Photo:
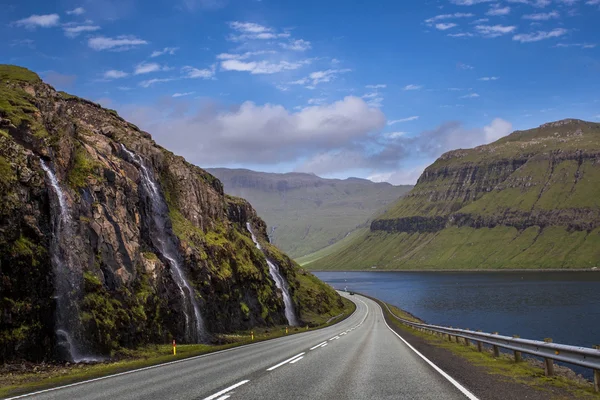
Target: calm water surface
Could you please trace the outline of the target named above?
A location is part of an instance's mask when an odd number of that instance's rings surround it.
[[[510,336],[516,334],[529,339],[553,338],[554,342],[589,347],[600,343],[600,273],[588,272],[531,272],[457,273],[367,272],[318,272],[317,276],[337,289],[348,289],[375,297],[406,310],[429,323],[498,333]]]

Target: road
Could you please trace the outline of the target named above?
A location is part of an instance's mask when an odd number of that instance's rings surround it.
[[[298,334],[154,367],[144,369],[30,395],[15,397],[40,400],[71,399],[89,400],[112,399],[168,399],[179,400],[274,399],[477,399],[471,393],[418,354],[387,326],[380,307],[373,301],[358,295],[350,296],[345,295],[357,304],[357,310],[353,315],[336,325],[320,330]]]

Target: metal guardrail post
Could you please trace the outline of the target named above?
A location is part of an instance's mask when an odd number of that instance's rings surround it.
[[[544,358],[545,374],[545,375],[549,377],[554,376],[554,364],[552,359],[548,358]],[[546,338],[545,337],[544,342],[548,343],[552,343],[553,342],[552,338]]]
[[[520,351],[516,351],[515,349],[514,354],[515,362],[518,363],[522,361],[522,353]],[[513,335],[513,338],[520,338],[520,336],[518,335]]]
[[[594,391],[596,392],[600,392],[600,370],[594,369]],[[596,345],[595,344],[594,349],[599,350],[600,350],[600,345]]]
[[[467,347],[470,345],[469,339],[468,338],[464,338],[465,344]],[[466,328],[467,331],[469,331],[469,328]]]
[[[499,347],[497,345],[493,345],[493,351],[494,357],[498,357],[500,356]],[[493,332],[493,335],[498,335],[498,332]]]
[[[477,341],[477,348],[479,352],[482,352],[483,350],[483,345],[481,341]],[[479,332],[483,332],[480,330],[476,331]]]

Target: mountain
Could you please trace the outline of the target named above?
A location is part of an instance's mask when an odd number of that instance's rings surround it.
[[[366,179],[351,178],[343,180],[321,178],[313,174],[293,173],[280,174],[259,172],[242,169],[215,168],[207,170],[223,182],[226,193],[247,199],[255,206],[258,213],[272,229],[269,234],[274,244],[295,258],[312,253],[335,243],[358,228],[368,226],[369,219],[377,212],[410,190],[411,186],[394,186],[388,183],[375,183]]]
[[[387,212],[372,222],[370,230],[344,248],[307,266],[313,269],[488,269],[553,268],[586,269],[600,266],[600,124],[571,119],[541,125],[535,129],[515,132],[491,144],[467,150],[457,150],[446,153],[425,170],[412,191],[389,208]]]
[[[32,72],[20,67],[0,65],[0,362],[10,359],[69,359],[77,361],[110,354],[120,348],[177,340],[182,343],[219,341],[219,334],[263,326],[273,326],[296,322],[304,324],[339,314],[344,306],[338,293],[305,271],[268,241],[266,226],[246,200],[225,195],[220,180],[156,144],[150,135],[99,105],[53,89]]]

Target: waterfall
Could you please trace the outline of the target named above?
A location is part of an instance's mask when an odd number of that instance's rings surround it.
[[[52,206],[52,218],[53,234],[51,240],[51,259],[54,275],[55,297],[57,302],[56,315],[56,334],[59,347],[68,352],[70,360],[77,363],[86,362],[100,361],[100,358],[84,355],[82,351],[81,346],[75,338],[80,330],[79,312],[76,303],[76,298],[81,289],[80,281],[75,274],[75,269],[68,250],[63,247],[73,236],[71,229],[70,218],[66,198],[53,171],[41,158],[40,163],[48,178],[52,190],[58,201],[58,210],[56,210],[56,204]]]
[[[262,251],[265,256],[269,270],[271,276],[275,282],[277,288],[281,290],[283,295],[285,310],[285,315],[289,325],[294,326],[299,325],[294,310],[293,302],[289,293],[289,287],[285,279],[281,274],[278,266],[271,261],[269,259],[262,248],[255,235],[249,222],[246,223],[247,228],[251,235],[253,241],[258,249]]]
[[[171,275],[177,286],[184,304],[185,331],[187,342],[201,342],[206,335],[199,305],[195,296],[195,292],[185,275],[180,262],[176,243],[172,240],[172,233],[168,223],[168,207],[162,195],[152,172],[145,164],[141,157],[128,150],[125,146],[121,144],[122,149],[127,156],[128,160],[139,168],[142,188],[148,200],[152,216],[150,220],[151,228],[151,241],[164,260],[168,263]]]

